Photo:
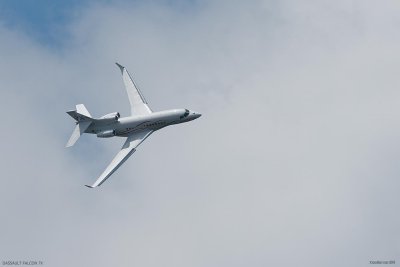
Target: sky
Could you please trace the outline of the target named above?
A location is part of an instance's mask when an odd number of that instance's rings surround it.
[[[63,2],[27,1],[0,1],[0,110],[3,115],[3,128],[1,132],[0,241],[0,261],[43,261],[45,266],[288,266],[370,266],[370,261],[400,260],[399,203],[400,114],[399,67],[400,63],[399,2],[394,0],[375,1],[369,0],[314,1],[310,0],[198,1],[79,1]],[[83,102],[92,115],[97,117],[117,111],[123,116],[129,115],[129,104],[116,62],[126,65],[154,111],[175,108],[187,108],[202,113],[202,117],[189,123],[165,128],[149,137],[117,172],[99,188],[91,190],[83,186],[94,182],[123,144],[123,138],[98,139],[94,136],[84,136],[70,149],[64,147],[74,128],[74,121],[64,112]]]

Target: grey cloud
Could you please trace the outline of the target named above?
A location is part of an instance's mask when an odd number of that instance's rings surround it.
[[[388,1],[377,5],[371,1],[303,1],[203,2],[188,10],[158,2],[151,4],[94,4],[79,15],[69,28],[72,38],[62,51],[49,50],[18,33],[2,27],[0,47],[4,53],[0,66],[1,108],[5,123],[2,133],[2,163],[1,210],[4,215],[0,225],[0,259],[42,259],[50,266],[123,266],[130,265],[153,266],[322,266],[365,266],[375,259],[389,260],[397,258],[399,246],[399,217],[396,212],[398,177],[399,96],[397,71],[399,62],[397,29],[399,4]],[[128,113],[128,104],[118,70],[113,64],[115,60],[125,64],[133,74],[154,110],[188,106],[203,113],[203,117],[190,124],[168,128],[150,137],[121,169],[99,190],[88,191],[83,184],[93,181],[119,148],[123,140],[97,140],[91,136],[84,137],[70,151],[63,148],[74,125],[64,112],[78,103],[84,103],[92,114],[99,115],[113,111]]]

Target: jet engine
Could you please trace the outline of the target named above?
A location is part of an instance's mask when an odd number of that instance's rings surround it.
[[[116,135],[116,131],[114,130],[106,130],[108,131],[104,131],[97,133],[97,137],[102,138],[107,138],[112,137]]]
[[[120,113],[118,112],[112,112],[114,113],[110,113],[105,115],[100,118],[101,121],[112,122],[118,121],[118,120],[120,117]]]

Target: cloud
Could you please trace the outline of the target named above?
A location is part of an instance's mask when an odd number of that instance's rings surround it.
[[[155,266],[292,266],[364,266],[371,260],[394,260],[399,247],[398,232],[399,218],[396,214],[398,179],[398,89],[397,67],[399,62],[397,30],[399,5],[394,1],[377,4],[367,1],[313,2],[301,1],[204,2],[187,5],[179,2],[173,5],[163,2],[129,4],[124,2],[93,4],[68,25],[69,37],[61,50],[50,49],[13,30],[2,27],[0,47],[4,54],[0,63],[1,109],[5,126],[2,132],[2,180],[0,206],[4,215],[0,225],[0,256],[2,260],[42,259],[48,266],[121,266],[128,265]],[[116,110],[127,116],[129,108],[118,69],[113,64],[116,60],[128,67],[154,110],[185,107],[202,112],[201,118],[189,124],[170,127],[151,136],[122,168],[98,190],[88,190],[82,185],[93,182],[122,144],[122,139],[100,140],[86,135],[70,150],[64,148],[74,124],[64,112],[83,102],[92,114],[99,116]]]

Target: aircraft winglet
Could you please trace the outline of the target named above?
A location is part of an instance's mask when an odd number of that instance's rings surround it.
[[[93,188],[95,187],[88,185],[84,185],[89,188]]]
[[[124,72],[122,71],[126,68],[125,67],[116,62],[115,64],[120,68],[122,74]]]

